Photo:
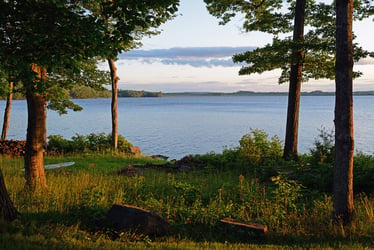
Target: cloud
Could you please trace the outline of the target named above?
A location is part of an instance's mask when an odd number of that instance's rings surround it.
[[[357,63],[356,61],[355,65],[370,65],[374,64],[374,58],[372,57],[367,57],[362,59],[360,59]]]
[[[232,55],[255,49],[255,47],[186,47],[184,48],[156,49],[150,50],[135,50],[120,54],[119,56],[119,60],[136,60],[140,61],[144,63],[148,63],[159,62],[166,65],[188,65],[194,67],[218,67],[216,66],[229,67],[238,66],[238,64],[234,64],[231,59]]]
[[[173,59],[167,58],[169,59],[164,59],[160,60],[161,63],[167,65],[188,65],[194,67],[214,67],[218,66],[229,67],[238,66],[238,64],[234,64],[231,58],[213,59],[195,59],[183,58]]]

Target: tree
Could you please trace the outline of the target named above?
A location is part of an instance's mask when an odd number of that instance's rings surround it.
[[[18,213],[16,209],[15,209],[11,200],[6,189],[4,180],[3,175],[1,169],[0,170],[0,219],[3,219],[7,221],[11,221],[15,219],[16,218]]]
[[[118,121],[117,117],[118,85],[119,78],[117,74],[117,69],[115,63],[118,54],[123,52],[128,51],[141,45],[140,40],[144,35],[154,35],[160,33],[155,29],[160,25],[173,17],[179,4],[179,0],[157,0],[141,2],[136,0],[129,1],[119,0],[115,1],[109,0],[105,0],[98,3],[93,3],[89,1],[84,5],[101,18],[105,26],[105,33],[106,37],[104,46],[108,48],[108,53],[106,57],[109,66],[111,79],[112,99],[111,106],[112,128],[112,147],[116,150],[118,139]]]
[[[257,49],[232,56],[234,62],[244,62],[248,65],[242,67],[239,72],[240,75],[258,73],[279,68],[283,70],[278,83],[290,82],[289,91],[286,134],[284,152],[284,158],[297,158],[298,131],[299,109],[301,86],[301,82],[313,78],[318,79],[323,78],[334,79],[335,50],[333,26],[335,19],[334,7],[321,3],[317,4],[313,1],[306,1],[302,0],[290,1],[275,0],[265,1],[229,1],[205,0],[209,11],[213,15],[221,19],[221,24],[227,23],[231,18],[240,13],[246,15],[243,27],[246,31],[259,31],[274,34],[273,43]],[[367,56],[368,53],[357,46],[355,60]],[[293,31],[293,38],[287,37],[281,40],[278,35]],[[305,23],[311,28],[306,35],[303,31]],[[365,5],[359,2],[358,7]],[[294,17],[294,25],[291,24]],[[361,75],[357,72],[356,76]]]
[[[10,68],[0,62],[1,66],[0,67],[0,96],[5,98],[6,100],[6,104],[4,114],[3,124],[1,136],[1,140],[6,140],[9,127],[11,108],[12,107],[13,95],[17,90],[15,89],[20,85],[16,82],[15,81],[14,83],[15,79],[16,70],[10,67]]]
[[[43,145],[45,141],[46,121],[46,102],[50,81],[46,81],[48,74],[57,74],[61,72],[68,71],[79,75],[79,62],[99,54],[103,51],[100,46],[103,40],[102,26],[95,16],[88,15],[87,10],[82,8],[77,1],[1,1],[0,6],[0,15],[1,19],[0,26],[0,61],[8,67],[16,68],[19,73],[17,77],[23,84],[28,106],[28,123],[26,143],[25,166],[26,186],[32,190],[46,187],[46,182],[43,161]]]
[[[333,218],[346,224],[350,224],[354,221],[355,213],[353,195],[353,162],[354,146],[353,123],[353,108],[352,87],[353,65],[353,39],[352,30],[353,0],[336,0],[336,68],[335,79],[336,89],[335,112],[335,149],[334,172],[333,199]]]
[[[46,79],[47,72],[45,67],[40,66],[36,64],[31,64],[32,71],[34,71],[37,75],[38,79],[32,81],[33,85],[26,85],[26,95],[28,115],[25,155],[25,168],[26,186],[32,190],[39,188],[43,189],[47,187],[46,177],[45,175],[43,157],[43,147],[46,136],[46,93],[37,93],[34,86],[41,86]]]
[[[12,104],[13,94],[13,84],[14,84],[11,76],[10,75],[7,77],[4,78],[6,79],[1,79],[4,81],[8,88],[6,90],[7,94],[6,95],[6,100],[7,100],[5,109],[4,114],[2,131],[1,136],[1,140],[6,140],[9,127],[10,113]]]
[[[297,144],[298,146],[298,134],[299,112],[300,104],[301,86],[302,80],[303,60],[303,56],[304,51],[302,47],[295,47],[292,52],[291,59],[290,80],[289,82],[288,105],[285,142],[283,157],[287,159],[297,159],[298,157]],[[293,41],[294,43],[302,45],[304,41],[304,32],[305,14],[305,10],[306,0],[296,0],[294,24],[293,37]]]
[[[0,1],[0,61],[8,66],[12,66],[22,73],[18,76],[23,83],[28,105],[28,124],[25,161],[26,184],[32,190],[46,187],[45,175],[43,165],[43,145],[45,141],[46,129],[46,104],[48,99],[54,99],[49,97],[53,85],[59,77],[74,75],[82,76],[81,63],[96,57],[107,58],[113,58],[123,49],[123,45],[133,40],[132,32],[137,31],[143,32],[144,28],[159,26],[164,18],[169,17],[171,13],[175,12],[178,1],[165,0],[161,1],[99,1],[101,5],[91,1],[78,1],[60,0],[52,1],[35,0],[31,1]],[[108,27],[101,17],[89,8],[87,6],[103,6],[102,14],[113,20],[114,29],[108,31]]]
[[[13,94],[13,83],[11,80],[9,83],[9,92],[7,96],[7,100],[5,109],[4,114],[3,125],[2,129],[1,140],[6,140],[9,127],[10,113],[12,104]]]

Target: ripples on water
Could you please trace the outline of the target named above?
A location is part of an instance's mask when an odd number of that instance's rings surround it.
[[[120,98],[118,104],[118,111],[119,133],[123,135],[134,144],[141,147],[146,154],[161,154],[176,158],[180,158],[188,154],[206,153],[211,151],[220,152],[226,147],[235,147],[242,136],[250,131],[250,128],[257,128],[265,130],[270,136],[276,135],[283,141],[285,131],[287,100],[287,96],[251,96],[249,97],[173,97],[151,98]],[[70,112],[66,115],[61,116],[49,110],[47,122],[48,134],[59,134],[69,139],[77,133],[83,135],[102,132],[110,133],[111,129],[110,104],[110,99],[85,99],[74,101],[85,109],[80,112]],[[318,128],[325,127],[328,131],[333,128],[334,97],[322,96],[302,96],[301,101],[299,129],[299,152],[307,152],[319,134]],[[369,96],[354,97],[354,111],[356,148],[372,155],[374,143],[374,109],[373,97]],[[13,101],[10,126],[8,138],[19,139],[24,139],[26,134],[27,118],[26,101]],[[5,105],[5,101],[0,101],[0,114],[2,119]]]

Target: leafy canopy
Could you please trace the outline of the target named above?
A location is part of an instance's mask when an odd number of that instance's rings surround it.
[[[160,33],[157,29],[161,24],[174,17],[179,5],[179,0],[147,0],[143,1],[135,0],[118,0],[114,1],[108,0],[102,0],[100,1],[82,1],[83,6],[90,10],[92,13],[104,23],[104,32],[105,36],[104,41],[104,45],[108,48],[106,57],[111,58],[115,58],[120,53],[131,49],[141,45],[140,41],[143,36],[150,35],[154,35]]]
[[[302,57],[303,70],[302,77],[303,81],[307,81],[311,78],[318,79],[323,78],[334,79],[335,51],[335,8],[333,3],[329,4],[312,0],[306,0],[305,24],[307,32],[302,39],[295,41],[288,35],[293,29],[293,21],[295,14],[295,1],[289,0],[253,0],[249,1],[245,0],[204,0],[207,5],[208,11],[214,16],[220,19],[220,24],[224,25],[236,16],[244,17],[243,28],[246,32],[255,31],[269,33],[274,35],[273,42],[261,48],[239,54],[233,55],[233,61],[239,63],[247,63],[239,71],[240,75],[259,73],[276,69],[281,69],[282,73],[279,79],[279,83],[289,82],[290,71],[292,59],[292,51],[303,50],[303,59]],[[355,3],[354,20],[361,20],[368,17],[374,13],[373,0],[357,0]],[[361,58],[368,56],[369,52],[354,44],[354,60],[357,61]],[[355,72],[354,77],[360,76],[362,72]]]
[[[101,0],[97,1],[41,0],[32,0],[28,1],[0,1],[0,56],[2,79],[6,78],[5,73],[11,72],[16,81],[22,81],[24,88],[42,94],[48,92],[51,103],[50,107],[56,108],[64,114],[64,107],[69,106],[74,109],[79,109],[66,100],[61,103],[57,103],[64,98],[63,91],[57,89],[68,89],[74,84],[82,84],[97,88],[105,82],[109,82],[108,74],[102,72],[96,68],[96,59],[101,58],[116,57],[118,53],[133,47],[141,34],[157,34],[155,28],[172,17],[177,10],[179,0],[159,0],[155,1],[121,0],[115,1]],[[47,70],[47,79],[38,79],[31,65],[37,65]],[[6,81],[1,80],[1,86],[5,86]]]

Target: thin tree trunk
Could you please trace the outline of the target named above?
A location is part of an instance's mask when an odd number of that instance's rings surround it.
[[[0,170],[0,218],[1,218],[7,221],[11,221],[17,218],[18,213],[13,204],[10,198],[6,188],[5,183],[1,169]]]
[[[118,95],[117,91],[118,85],[118,81],[119,79],[117,75],[117,69],[115,65],[115,63],[113,59],[108,59],[108,63],[110,68],[111,79],[112,91],[111,116],[112,114],[112,147],[113,149],[117,149],[118,143],[118,128],[117,107]]]
[[[12,103],[13,93],[13,82],[11,79],[9,82],[9,93],[7,97],[6,108],[5,108],[3,124],[1,139],[2,140],[6,140],[9,126],[10,115]]]
[[[342,222],[346,225],[350,225],[354,221],[355,215],[353,192],[353,162],[354,146],[353,123],[353,106],[352,87],[353,63],[352,28],[353,0],[336,0],[336,69],[335,77],[336,89],[335,112],[335,152],[334,171],[333,200],[333,218]]]
[[[26,150],[24,159],[25,167],[26,187],[33,191],[37,189],[42,189],[47,188],[46,178],[43,161],[43,145],[45,136],[46,104],[46,96],[35,92],[31,89],[27,87],[26,93],[28,113],[28,121],[26,143]],[[46,75],[46,69],[36,65],[33,65],[33,69],[38,75],[40,79],[45,79]],[[37,85],[37,82],[32,83]]]
[[[286,159],[298,159],[298,136],[299,116],[300,98],[302,78],[303,60],[303,49],[299,47],[303,42],[305,17],[305,8],[306,0],[296,0],[295,14],[296,12],[294,23],[293,42],[298,44],[294,49],[292,53],[289,89],[287,118],[286,132],[284,152],[283,157]]]

